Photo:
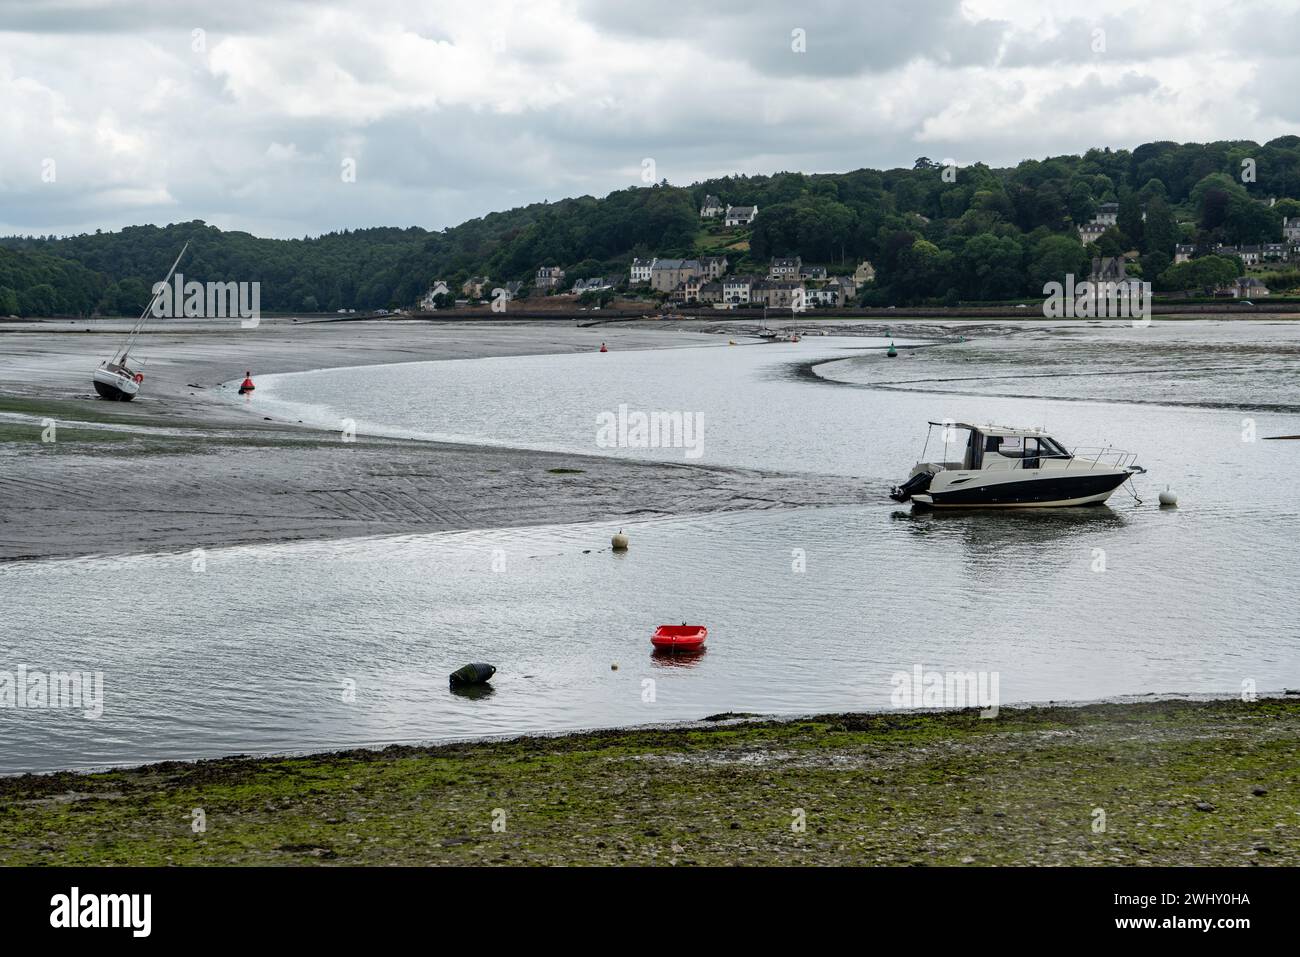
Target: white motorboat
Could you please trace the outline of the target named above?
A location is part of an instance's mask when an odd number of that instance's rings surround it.
[[[92,381],[95,390],[102,398],[117,401],[129,401],[137,395],[144,378],[138,367],[133,368],[130,362],[130,352],[147,322],[154,305],[162,290],[169,282],[188,246],[187,242],[163,281],[155,287],[154,295],[131,329],[122,345],[111,358],[103,361],[93,374]]]
[[[1133,475],[1146,471],[1135,463],[1137,454],[1111,448],[1077,448],[1070,450],[1042,431],[989,425],[981,426],[945,421],[931,423],[921,461],[912,470],[907,480],[890,492],[893,499],[924,508],[970,508],[1055,507],[1100,504]],[[962,459],[953,461],[924,461],[934,427],[942,428],[945,449],[959,440],[958,433],[967,434]]]

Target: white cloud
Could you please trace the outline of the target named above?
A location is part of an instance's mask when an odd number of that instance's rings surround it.
[[[1297,121],[1291,44],[1300,22],[1295,3],[1246,7],[1219,0],[1160,6],[1128,0],[1097,0],[1084,10],[1069,0],[915,0],[903,6],[890,2],[721,0],[666,18],[650,7],[607,0],[351,3],[54,0],[42,5],[0,0],[0,231],[65,232],[194,218],[264,234],[293,235],[374,224],[440,226],[528,202],[639,184],[642,158],[654,158],[657,175],[678,183],[735,172],[818,171],[909,165],[917,154],[999,164],[1096,146],[1132,147],[1151,139],[1272,139]],[[356,183],[344,183],[338,173],[345,157],[357,161]],[[57,183],[43,182],[41,163],[57,160]],[[805,30],[807,53],[791,50],[790,33]],[[1105,30],[1105,50],[1093,49],[1096,29]],[[192,30],[205,31],[196,51]]]

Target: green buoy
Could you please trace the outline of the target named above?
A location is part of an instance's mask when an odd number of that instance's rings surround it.
[[[897,357],[898,353],[896,349],[892,340],[886,353],[886,356],[892,358]]]

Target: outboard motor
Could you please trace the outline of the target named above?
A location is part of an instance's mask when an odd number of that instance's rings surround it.
[[[913,494],[922,493],[928,490],[935,473],[927,470],[922,470],[912,476],[900,486],[895,486],[890,493],[890,497],[898,502],[905,502],[911,498]]]

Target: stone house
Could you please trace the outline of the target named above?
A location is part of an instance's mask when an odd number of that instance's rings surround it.
[[[763,280],[753,284],[751,292],[751,302],[768,306],[770,308],[788,308],[793,304],[796,291],[802,289],[801,282],[786,280]]]
[[[697,259],[657,259],[650,273],[650,287],[657,292],[671,293],[687,279],[702,275],[702,269]]]
[[[544,292],[552,292],[561,287],[565,278],[565,271],[557,266],[543,266],[537,270],[534,284],[535,288]]]
[[[825,288],[835,292],[839,298],[837,304],[848,303],[857,297],[857,284],[852,277],[845,276],[831,277]]]
[[[1254,277],[1239,277],[1231,289],[1231,297],[1239,299],[1257,299],[1270,295],[1270,291],[1262,280]]]

